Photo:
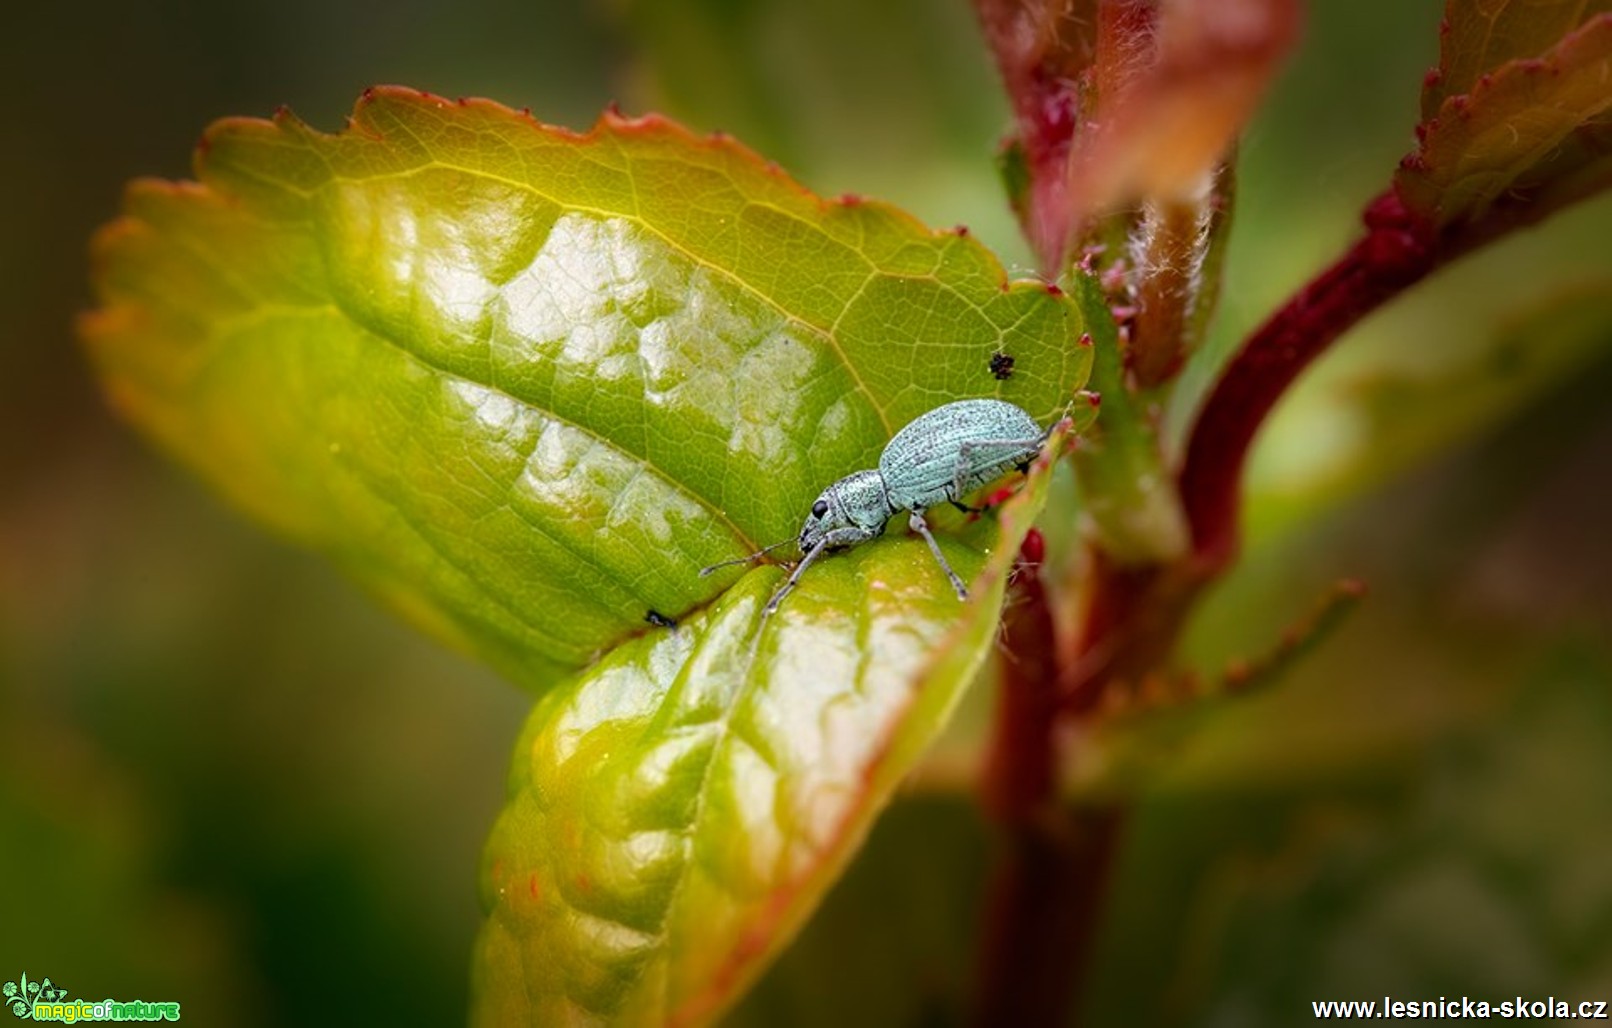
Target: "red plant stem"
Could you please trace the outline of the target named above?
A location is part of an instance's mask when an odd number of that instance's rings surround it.
[[[1122,812],[1115,807],[1059,810],[1044,820],[1024,823],[1010,835],[993,869],[981,939],[979,992],[970,1022],[983,1028],[1010,1025],[1019,1028],[1053,1028],[1071,1023],[1070,1009],[1078,1006],[1082,972],[1088,969],[1123,823]]]
[[[1081,837],[1057,803],[1057,738],[1055,732],[1059,681],[1054,618],[1039,568],[1045,552],[1042,536],[1033,530],[1023,544],[1004,618],[1004,650],[993,737],[984,774],[984,809],[1002,830],[1004,850],[995,863],[987,895],[979,960],[980,980],[973,1021],[981,1025],[1054,1025],[1062,1023],[1073,993],[1068,982],[1071,952],[1089,944],[1091,918],[1080,915],[1098,896],[1081,897],[1080,850],[1075,844]]]
[[[1098,716],[1108,690],[1126,682],[1134,682],[1157,664],[1179,624],[1184,593],[1171,588],[1176,579],[1154,564],[1129,567],[1115,563],[1097,547],[1089,548],[1090,583],[1074,661],[1061,671],[1060,700],[1064,714],[1078,721]]]
[[[1033,571],[1015,581],[1017,603],[1006,614],[1007,646],[995,737],[986,772],[986,807],[1006,830],[1006,847],[991,884],[981,950],[981,989],[977,1024],[1064,1024],[1097,929],[1110,865],[1119,842],[1121,815],[1115,808],[1070,812],[1056,803],[1056,723],[1062,716],[1078,720],[1099,716],[1107,690],[1135,685],[1167,656],[1194,594],[1236,554],[1240,481],[1249,448],[1266,416],[1299,373],[1359,319],[1435,268],[1442,256],[1429,226],[1409,213],[1391,192],[1373,202],[1365,212],[1366,234],[1332,266],[1304,287],[1249,338],[1219,380],[1193,427],[1180,476],[1181,495],[1193,534],[1193,554],[1180,566],[1127,568],[1094,552],[1091,588],[1073,668],[1056,666],[1054,629],[1043,583]]]
[[[1361,318],[1449,258],[1428,225],[1388,192],[1365,211],[1366,234],[1335,263],[1298,292],[1247,340],[1218,381],[1192,428],[1178,482],[1192,533],[1194,551],[1179,565],[1125,567],[1094,551],[1090,588],[1073,667],[1061,667],[1046,589],[1038,574],[1040,536],[1025,540],[1026,565],[1014,581],[1014,600],[1005,614],[1005,650],[996,728],[985,772],[985,809],[1003,828],[1006,843],[989,888],[980,953],[981,981],[974,1019],[977,1024],[1053,1025],[1066,1023],[1094,942],[1123,818],[1118,808],[1070,809],[1057,799],[1057,724],[1065,718],[1077,721],[1099,717],[1108,690],[1136,685],[1166,658],[1198,588],[1226,566],[1237,550],[1240,484],[1249,448],[1269,412],[1301,371]]]
[[[1120,833],[1120,812],[1107,808],[1072,811],[1060,802],[1057,789],[1058,746],[1057,717],[1062,700],[1055,623],[1045,583],[1039,572],[1045,545],[1038,531],[1025,539],[1004,618],[1004,658],[992,741],[984,776],[984,807],[1001,829],[1004,848],[994,867],[988,888],[979,955],[980,980],[973,1020],[977,1025],[1054,1026],[1067,1024],[1070,1005],[1077,1002],[1077,976],[1095,939],[1110,866]]]
[[[1055,794],[1057,757],[1053,727],[1058,706],[1057,640],[1046,586],[1039,573],[1045,545],[1040,533],[1032,528],[1021,548],[1021,562],[1015,571],[1003,621],[1003,657],[994,723],[995,734],[988,753],[983,782],[985,810],[994,820],[1009,827],[1027,822]]]
[[[1368,232],[1330,268],[1312,280],[1279,309],[1248,340],[1219,378],[1191,431],[1177,484],[1192,533],[1194,562],[1200,575],[1207,577],[1226,566],[1238,550],[1241,477],[1249,450],[1261,424],[1295,377],[1341,335],[1371,311],[1432,271],[1447,255],[1438,248],[1430,225],[1409,211],[1391,191],[1369,204],[1364,217]]]

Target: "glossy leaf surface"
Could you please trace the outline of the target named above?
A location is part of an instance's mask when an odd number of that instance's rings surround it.
[[[585,136],[550,128],[491,102],[458,102],[393,88],[367,92],[345,133],[325,136],[292,117],[224,120],[209,130],[196,161],[198,184],[138,183],[95,245],[101,306],[83,330],[111,398],[126,415],[244,509],[293,538],[327,552],[422,625],[537,688],[582,665],[641,626],[648,610],[676,617],[714,598],[729,580],[698,579],[697,568],[795,534],[809,501],[829,480],[873,464],[886,439],[914,416],[952,398],[992,395],[1019,403],[1046,424],[1084,382],[1089,358],[1074,346],[1085,317],[1072,301],[1029,282],[1010,286],[998,261],[965,234],[931,232],[889,206],[823,202],[725,138],[699,139],[665,120],[607,117]],[[987,364],[998,349],[1016,356],[1014,378],[996,381]]]
[[[509,801],[488,845],[482,897],[491,912],[477,949],[475,1020],[481,1024],[699,1024],[721,1013],[786,942],[837,876],[901,778],[940,729],[994,642],[1007,574],[1047,491],[1052,463],[1044,455],[1031,470],[1029,485],[1001,508],[1000,523],[977,522],[964,540],[990,545],[988,557],[949,537],[942,543],[952,564],[972,583],[970,600],[960,606],[921,539],[889,537],[817,563],[763,628],[760,610],[780,581],[778,569],[762,568],[675,630],[658,630],[633,641],[540,699],[517,747]]]

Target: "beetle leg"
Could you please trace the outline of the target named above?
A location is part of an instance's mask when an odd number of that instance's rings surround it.
[[[947,501],[956,509],[966,514],[976,514],[983,513],[986,508],[980,507],[971,507],[954,499]]]
[[[797,582],[806,569],[817,559],[820,554],[826,552],[826,547],[820,545],[808,553],[794,569],[787,580],[770,598],[763,611],[763,618],[769,617],[778,607],[787,594],[793,590]]]
[[[960,600],[967,600],[967,591],[964,584],[952,569],[943,555],[920,510],[912,510],[909,519],[909,527],[921,534],[927,543],[937,561],[950,580]]]
[[[795,568],[785,583],[772,596],[763,611],[763,619],[774,613],[788,593],[792,591],[807,568],[823,554],[869,540],[875,535],[858,528],[848,527],[830,531],[818,545],[808,552]]]

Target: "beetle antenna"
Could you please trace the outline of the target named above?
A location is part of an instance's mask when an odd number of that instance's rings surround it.
[[[729,566],[747,563],[771,551],[797,541],[793,538],[788,538],[779,542],[766,547],[747,556],[717,563],[701,569],[699,575],[703,578],[718,569]]]

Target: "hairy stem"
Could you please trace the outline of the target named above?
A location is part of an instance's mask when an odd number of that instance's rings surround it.
[[[1134,247],[1134,261],[1137,277],[1137,312],[1133,325],[1128,365],[1140,387],[1153,388],[1173,377],[1180,368],[1190,307],[1197,291],[1197,278],[1206,239],[1207,199],[1197,202],[1170,200],[1145,204]]]

